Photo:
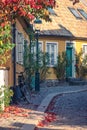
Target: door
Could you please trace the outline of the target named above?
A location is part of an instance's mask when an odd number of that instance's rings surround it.
[[[66,67],[66,78],[71,77],[72,77],[72,47],[66,47],[66,52],[68,63],[68,65]]]

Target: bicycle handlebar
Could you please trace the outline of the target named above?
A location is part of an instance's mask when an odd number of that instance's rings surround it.
[[[18,74],[23,74],[25,72],[15,72]]]

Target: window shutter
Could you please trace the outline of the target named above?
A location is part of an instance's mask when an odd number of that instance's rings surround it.
[[[23,59],[24,45],[24,38],[22,34],[21,32],[20,34],[17,30],[16,35],[17,39],[16,40],[16,62],[20,64],[23,64]]]

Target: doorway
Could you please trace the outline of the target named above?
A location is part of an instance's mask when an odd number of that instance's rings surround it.
[[[72,47],[68,47],[66,48],[66,52],[68,63],[68,65],[66,67],[66,78],[71,77],[72,77]]]

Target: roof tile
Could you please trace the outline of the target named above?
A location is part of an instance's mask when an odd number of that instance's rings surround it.
[[[83,18],[81,14],[80,14],[82,18],[83,19],[76,19],[76,17],[72,14],[68,8],[69,7],[75,8],[77,11],[78,7],[79,9],[83,9],[87,14],[87,6],[82,2],[80,2],[74,5],[73,6],[72,1],[66,0],[56,0],[56,1],[58,5],[58,8],[57,5],[54,9],[54,10],[57,15],[58,16],[51,15],[52,21],[53,22],[45,22],[44,19],[42,25],[40,25],[41,27],[41,34],[44,35],[49,35],[64,36],[68,36],[72,37],[70,36],[78,37],[87,38],[87,20],[84,18]],[[87,4],[87,0],[83,0],[86,2]]]

